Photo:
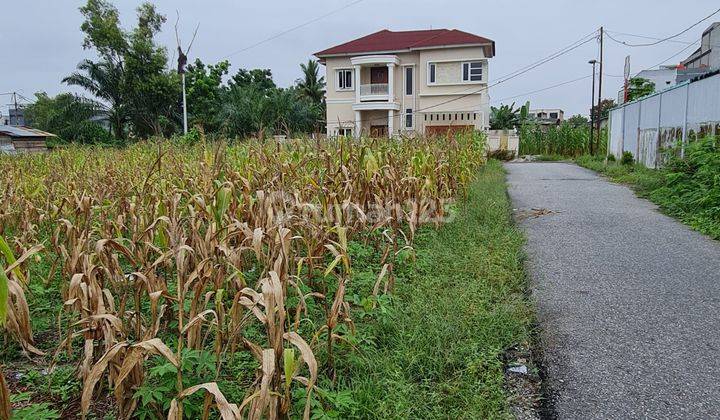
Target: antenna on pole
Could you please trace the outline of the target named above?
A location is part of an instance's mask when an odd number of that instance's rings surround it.
[[[599,77],[598,96],[597,109],[598,117],[596,121],[597,129],[597,149],[599,149],[600,142],[601,138],[601,124],[602,116],[601,112],[602,96],[603,72],[604,64],[604,53],[603,49],[604,39],[604,27],[600,26],[600,50]]]
[[[183,51],[178,29],[178,25],[180,17],[179,13],[176,9],[177,17],[175,25],[175,30],[178,54],[178,67],[177,72],[181,75],[182,83],[183,107],[183,131],[186,136],[188,132],[187,111],[186,84],[185,79],[185,66],[187,65],[188,55],[196,37],[199,27],[199,22],[196,27],[190,43],[184,53]]]

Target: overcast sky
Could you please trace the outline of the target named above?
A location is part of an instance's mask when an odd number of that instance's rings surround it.
[[[576,0],[513,1],[489,0],[363,0],[343,10],[249,50],[229,56],[233,72],[240,68],[270,68],[279,86],[291,85],[300,75],[299,63],[306,61],[316,51],[386,28],[392,30],[455,28],[496,40],[497,54],[490,62],[490,81],[545,57],[576,41],[603,25],[607,30],[662,38],[681,31],[718,9],[718,0],[686,0],[680,3],[651,0],[610,0],[598,1]],[[92,53],[82,49],[81,16],[78,10],[84,0],[29,0],[3,2],[0,41],[3,53],[0,62],[0,93],[16,91],[29,98],[41,90],[53,95],[71,89],[61,84],[61,79],[73,71],[79,60],[92,57]],[[207,63],[213,63],[236,51],[349,4],[353,0],[234,0],[155,0],[158,10],[169,17],[158,40],[172,51],[175,46],[173,28],[176,10],[180,12],[183,41],[188,41],[198,21],[200,28],[190,59],[198,57]],[[496,105],[502,98],[523,95],[503,102],[523,103],[529,99],[533,108],[563,108],[567,114],[587,113],[591,90],[589,78],[531,95],[526,93],[592,74],[588,60],[598,57],[598,43],[592,42],[527,73],[490,89],[491,101]],[[696,48],[680,42],[665,42],[656,46],[630,48],[606,39],[605,74],[621,77],[625,55],[631,55],[633,73],[656,64],[687,48],[667,63],[678,63]],[[134,26],[136,9],[141,0],[114,0],[126,29]],[[710,22],[720,20],[720,13],[675,40],[699,43],[700,35]],[[620,77],[605,77],[603,97],[616,98],[622,83]],[[617,39],[638,43],[649,41],[613,33]],[[1,96],[2,113],[6,115],[9,96]]]

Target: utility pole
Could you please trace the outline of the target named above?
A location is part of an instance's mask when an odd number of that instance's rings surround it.
[[[187,112],[186,86],[185,79],[185,73],[184,68],[182,74],[181,72],[182,84],[183,106],[183,123],[184,135],[187,135],[188,131]]]
[[[590,119],[589,142],[589,150],[591,155],[593,154],[594,150],[593,136],[595,127],[594,120],[595,122],[595,113],[592,111],[595,106],[595,80],[596,68],[597,60],[593,59],[587,63],[592,64],[593,68],[592,79],[592,95],[590,111]]]
[[[9,121],[10,125],[13,125],[18,126],[22,124],[19,124],[19,111],[17,99],[17,93],[13,91],[12,95],[13,99],[13,112],[9,112]],[[13,120],[14,117],[14,122]]]
[[[193,44],[199,28],[199,23],[196,27],[192,39],[185,52],[183,52],[179,35],[178,30],[179,16],[179,12],[176,11],[177,15],[177,20],[175,24],[175,29],[178,53],[178,72],[181,76],[182,82],[183,108],[183,130],[185,136],[188,132],[187,112],[186,81],[185,74],[186,72],[185,67],[187,64],[188,57],[187,57]]]
[[[598,95],[597,110],[597,119],[596,123],[597,127],[597,144],[599,149],[599,145],[601,137],[601,122],[602,118],[601,111],[602,93],[603,71],[604,58],[603,51],[604,33],[604,29],[601,25],[600,30],[600,54],[599,77]]]

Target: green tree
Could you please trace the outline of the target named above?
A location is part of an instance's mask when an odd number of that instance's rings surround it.
[[[515,109],[515,102],[510,105],[501,105],[499,108],[495,107],[491,107],[490,122],[490,128],[494,130],[499,130],[512,129],[520,125],[521,119],[520,113],[521,109]]]
[[[121,139],[125,138],[125,126],[128,120],[127,104],[125,94],[123,65],[107,60],[96,62],[89,60],[83,60],[77,67],[78,71],[63,79],[63,83],[83,88],[101,101],[98,106],[101,106],[106,114],[116,138]]]
[[[228,61],[223,61],[215,65],[206,65],[198,58],[194,64],[188,65],[186,72],[186,84],[189,120],[190,124],[200,126],[206,131],[217,131],[221,125],[218,117],[222,104],[223,96],[225,92],[226,88],[223,84],[223,77],[228,74],[229,67],[230,65]]]
[[[26,114],[33,127],[56,134],[60,143],[75,142],[86,144],[107,143],[112,142],[113,136],[95,120],[100,120],[107,117],[104,106],[97,102],[68,93],[60,94],[53,98],[42,92],[36,94],[36,101],[26,107]]]
[[[628,101],[632,101],[655,92],[655,84],[647,79],[638,77],[634,77],[629,80],[628,87]]]
[[[137,8],[137,25],[130,33],[121,28],[118,10],[110,3],[104,0],[89,0],[80,10],[84,18],[81,28],[85,34],[83,48],[95,50],[100,58],[96,61],[85,60],[78,65],[78,71],[65,78],[65,83],[83,88],[105,104],[116,138],[124,139],[129,131],[125,127],[130,123],[134,134],[141,137],[169,132],[177,122],[179,113],[179,80],[176,74],[167,70],[167,53],[164,47],[156,46],[155,38],[166,18],[157,12],[152,4],[144,3]]]
[[[319,76],[319,65],[317,61],[311,59],[306,63],[301,63],[300,66],[303,73],[303,78],[297,81],[297,87],[302,95],[310,99],[316,104],[320,105],[324,102],[325,88],[326,85],[325,78]]]
[[[611,99],[604,99],[600,102],[600,106],[594,105],[592,108],[592,113],[594,117],[596,122],[598,121],[598,116],[600,119],[604,119],[608,118],[609,112],[611,108],[615,107],[615,101]]]
[[[171,134],[178,125],[180,113],[179,100],[181,96],[181,83],[177,73],[166,69],[168,60],[166,48],[156,45],[155,38],[166,20],[165,16],[157,13],[154,6],[147,2],[137,8],[137,27],[127,35],[128,41],[128,50],[125,56],[125,72],[131,121],[136,135],[142,138],[152,135]]]
[[[241,137],[252,136],[263,138],[269,134],[282,134],[291,135],[311,132],[317,128],[324,115],[324,110],[322,106],[315,103],[296,87],[284,89],[275,87],[269,71],[256,69],[252,70],[241,69],[236,76],[241,75],[231,82],[223,95],[219,115],[223,132],[229,136]]]
[[[272,78],[272,74],[270,69],[251,69],[253,70],[240,69],[228,82],[228,86],[230,89],[237,88],[253,88],[268,95],[269,93],[277,88],[275,83]]]
[[[582,115],[576,114],[578,115],[574,115],[566,120],[566,123],[570,125],[571,127],[575,128],[588,127],[590,122],[588,118]]]

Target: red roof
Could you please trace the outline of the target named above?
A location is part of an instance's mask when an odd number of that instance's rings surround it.
[[[351,55],[363,53],[393,51],[401,51],[425,48],[470,45],[483,45],[487,57],[495,56],[495,42],[489,39],[465,32],[453,29],[452,30],[444,29],[408,31],[390,31],[386,29],[374,33],[330,48],[314,54],[319,58],[335,55]]]

